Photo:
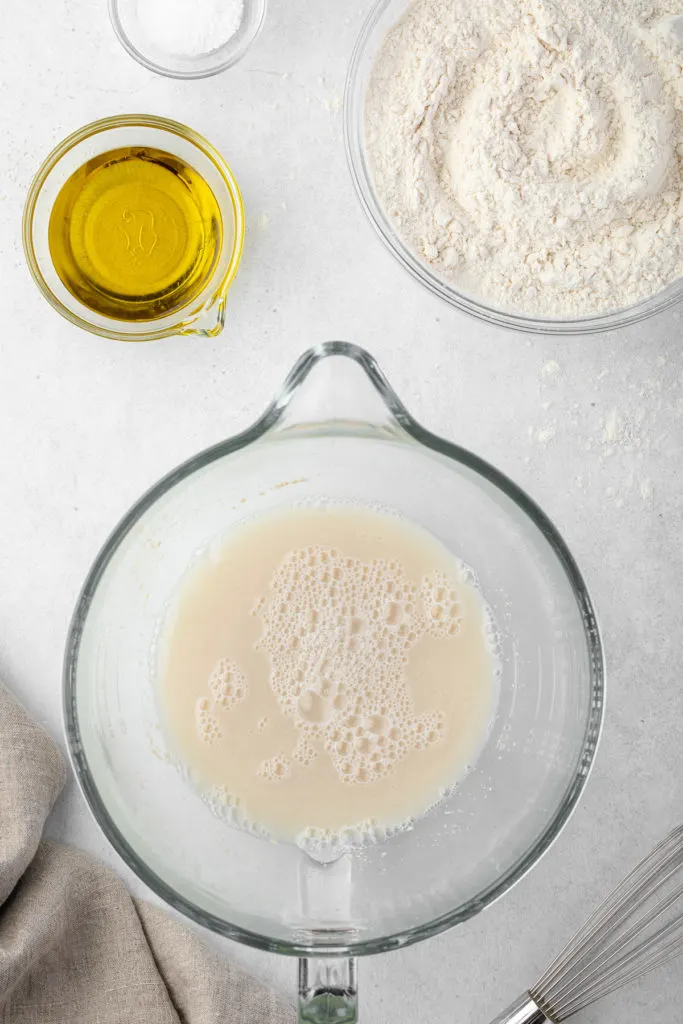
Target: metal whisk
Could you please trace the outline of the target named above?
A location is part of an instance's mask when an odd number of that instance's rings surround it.
[[[536,984],[491,1024],[558,1024],[598,1000],[671,960],[683,951],[683,826],[679,826],[665,839],[629,874],[596,911]]]

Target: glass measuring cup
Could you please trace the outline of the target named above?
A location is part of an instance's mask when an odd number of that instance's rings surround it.
[[[168,119],[145,115],[121,115],[90,123],[66,138],[45,160],[30,187],[23,218],[23,242],[29,269],[40,290],[49,303],[69,321],[93,333],[116,340],[145,341],[177,335],[215,336],[223,329],[227,294],[239,266],[245,234],[244,210],[238,185],[229,167],[215,148],[190,128]],[[72,174],[89,160],[103,153],[128,146],[153,147],[173,154],[198,171],[212,190],[220,209],[223,224],[221,249],[210,276],[199,293],[188,305],[158,319],[143,321],[119,320],[97,313],[79,301],[63,284],[53,264],[48,241],[48,227],[53,204],[62,186]]]
[[[301,957],[299,1022],[348,1024],[357,1020],[355,957],[390,950],[421,940],[468,919],[506,891],[534,864],[562,829],[581,793],[594,757],[602,720],[604,676],[601,642],[590,598],[571,554],[547,517],[518,487],[476,456],[429,433],[411,418],[371,357],[358,347],[338,342],[312,349],[298,362],[277,398],[252,428],[194,457],[153,487],[127,514],[106,543],[85,584],[75,612],[66,650],[64,684],[65,723],[72,761],[84,795],[109,840],[137,875],[169,904],[214,931],[265,950]],[[225,825],[201,802],[167,758],[155,704],[152,655],[159,619],[195,552],[245,518],[286,504],[319,498],[387,506],[427,529],[474,569],[500,629],[503,667],[499,705],[487,744],[473,768],[448,797],[407,831],[377,845],[321,865],[293,844],[269,842]]]

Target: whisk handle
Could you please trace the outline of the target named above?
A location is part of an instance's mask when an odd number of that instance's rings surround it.
[[[552,1021],[538,1006],[529,993],[527,991],[521,996],[502,1013],[493,1020],[490,1024],[545,1024]]]

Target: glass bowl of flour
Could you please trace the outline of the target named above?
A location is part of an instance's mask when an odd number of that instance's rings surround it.
[[[532,7],[513,0],[379,0],[364,25],[350,64],[345,100],[345,135],[350,168],[361,202],[375,229],[399,262],[428,289],[459,309],[493,324],[528,332],[562,334],[598,332],[634,323],[670,307],[683,297],[683,18],[661,0],[609,0],[597,7],[589,0],[568,0],[561,7],[543,0]]]

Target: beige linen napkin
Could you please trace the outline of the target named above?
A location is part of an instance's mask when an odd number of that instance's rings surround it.
[[[5,1024],[235,1024],[293,1024],[294,1011],[278,1002],[271,992],[217,955],[162,911],[132,898],[116,874],[77,850],[41,839],[44,823],[65,782],[65,765],[55,744],[0,683],[0,1023]]]

